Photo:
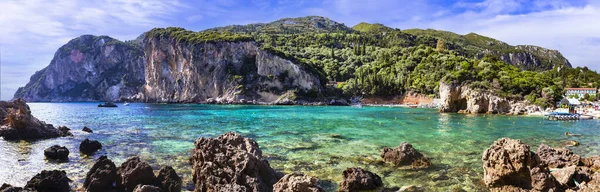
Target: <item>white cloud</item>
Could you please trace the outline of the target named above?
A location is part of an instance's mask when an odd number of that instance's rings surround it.
[[[119,39],[133,39],[141,33],[155,27],[168,25],[171,14],[187,7],[178,1],[146,0],[113,0],[91,1],[61,0],[31,0],[15,1],[0,1],[0,43],[2,47],[2,70],[0,76],[1,85],[0,94],[1,99],[11,99],[17,87],[25,85],[29,81],[29,77],[36,71],[48,65],[55,51],[71,39],[84,34],[109,35]]]

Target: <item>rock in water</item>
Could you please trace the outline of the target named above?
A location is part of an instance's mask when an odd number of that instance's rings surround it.
[[[117,179],[116,183],[117,191],[131,192],[135,189],[137,185],[151,185],[155,183],[155,177],[151,167],[148,163],[140,161],[139,157],[130,157],[118,168],[117,173]]]
[[[54,160],[59,160],[64,161],[68,160],[69,151],[66,147],[62,146],[54,145],[44,150],[44,154],[46,158]]]
[[[57,128],[59,131],[59,135],[62,137],[72,136],[74,135],[70,132],[70,128],[69,128],[65,126],[60,126]]]
[[[102,147],[101,143],[95,140],[93,140],[85,139],[80,145],[79,149],[81,153],[86,155],[90,155],[102,148]]]
[[[414,149],[411,144],[403,142],[397,148],[393,149],[385,147],[382,152],[381,157],[385,160],[383,161],[389,162],[396,166],[404,166],[423,167],[427,167],[431,165],[430,160]]]
[[[163,166],[159,171],[158,175],[156,178],[157,183],[155,184],[164,192],[177,192],[181,191],[182,183],[182,181],[173,168],[169,166]]]
[[[6,140],[37,139],[54,138],[59,136],[59,130],[55,128],[51,125],[39,120],[31,115],[30,107],[25,103],[23,99],[17,99],[12,102],[0,101],[0,120],[4,120],[0,124],[0,137],[2,137]]]
[[[288,174],[281,178],[273,187],[273,192],[325,192],[318,184],[318,179],[314,177],[307,176],[302,174],[292,173],[293,174]]]
[[[371,172],[361,169],[363,168],[348,168],[343,172],[343,176],[344,180],[340,185],[338,191],[343,192],[356,192],[364,190],[374,190],[383,186],[381,178],[377,175]]]
[[[0,185],[0,192],[22,192],[23,190],[23,188],[19,187],[15,187],[9,184],[3,183],[1,187]]]
[[[40,173],[34,176],[31,180],[27,182],[25,188],[34,189],[40,192],[70,192],[69,182],[71,181],[67,176],[65,171],[61,171],[57,170],[47,171],[45,170]]]
[[[82,131],[90,133],[94,133],[93,132],[90,128],[84,126],[84,129],[83,127]]]
[[[84,184],[84,188],[89,192],[100,192],[109,191],[113,188],[113,184],[116,182],[117,176],[117,169],[115,164],[105,156],[101,156],[94,164],[91,168],[86,175],[86,178]]]
[[[133,192],[163,192],[160,188],[155,186],[149,185],[137,185]]]
[[[263,159],[262,152],[259,148],[258,144],[252,139],[245,138],[236,133],[228,132],[217,138],[207,138],[201,137],[195,141],[195,147],[191,161],[193,177],[196,192],[213,191],[272,191],[272,187],[280,177],[269,165],[267,161]]]
[[[533,155],[529,148],[529,146],[524,144],[519,140],[515,140],[507,138],[503,138],[494,142],[489,148],[484,151],[482,159],[483,160],[484,178],[484,183],[492,188],[499,187],[506,185],[510,185],[526,189],[531,188],[531,180],[529,166],[533,161]]]
[[[542,143],[538,148],[536,153],[539,157],[542,163],[546,163],[549,168],[560,168],[575,165],[579,165],[581,157],[572,153],[569,149],[563,148],[554,149]]]

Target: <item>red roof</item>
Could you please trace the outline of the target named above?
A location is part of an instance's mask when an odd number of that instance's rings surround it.
[[[596,88],[566,88],[566,90],[596,90]]]

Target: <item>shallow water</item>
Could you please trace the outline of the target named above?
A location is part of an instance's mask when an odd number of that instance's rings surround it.
[[[191,168],[188,163],[194,140],[200,137],[216,137],[228,131],[235,131],[256,140],[273,168],[285,173],[299,172],[318,177],[321,181],[321,185],[331,192],[342,179],[342,172],[345,168],[360,166],[381,176],[386,187],[399,187],[407,185],[423,186],[428,191],[448,191],[462,189],[468,191],[488,191],[481,183],[482,174],[481,157],[483,151],[499,138],[504,137],[519,139],[532,146],[534,151],[541,142],[560,148],[566,140],[575,139],[582,145],[570,148],[576,153],[586,156],[599,154],[600,121],[595,120],[566,122],[548,121],[540,117],[523,117],[492,115],[471,115],[439,114],[433,109],[421,109],[374,107],[355,108],[350,107],[260,106],[228,105],[160,104],[133,104],[116,108],[98,108],[96,103],[30,103],[34,116],[56,126],[65,125],[72,128],[73,137],[51,139],[33,142],[10,142],[0,139],[0,181],[22,187],[33,175],[45,169],[64,169],[73,181],[73,188],[81,187],[86,173],[99,155],[106,155],[118,165],[130,156],[136,155],[149,162],[157,170],[163,165],[172,165],[185,181],[184,188],[192,189]],[[402,142],[409,142],[418,150],[432,159],[433,167],[415,170],[390,167],[380,163],[380,153],[383,147],[396,147]],[[55,144],[64,145],[71,151],[68,164],[44,161],[43,149]],[[81,156],[78,151],[79,142],[86,138],[98,140],[105,146],[102,150],[90,157]],[[95,132],[91,134],[80,131],[84,125],[89,127]],[[568,138],[564,135],[565,131],[584,135]]]

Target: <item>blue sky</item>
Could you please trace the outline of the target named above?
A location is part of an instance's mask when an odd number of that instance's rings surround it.
[[[201,0],[181,0],[177,1],[155,0],[98,0],[94,1],[56,0],[24,0],[20,1],[0,0],[0,51],[1,55],[0,96],[2,100],[11,99],[17,88],[26,84],[32,74],[48,65],[57,49],[71,39],[84,34],[108,35],[121,40],[133,39],[142,33],[156,27],[177,26],[192,30],[199,30],[219,26],[273,21],[285,17],[297,17],[313,15],[324,16],[351,26],[363,21],[381,23],[391,27],[403,29],[414,28],[431,28],[451,31],[462,34],[474,32],[501,40],[513,45],[522,44],[531,44],[559,50],[569,59],[574,66],[586,66],[600,72],[600,60],[597,56],[600,51],[600,0],[460,0],[456,1],[428,0],[286,0],[279,1],[265,0],[223,0],[219,1]]]

